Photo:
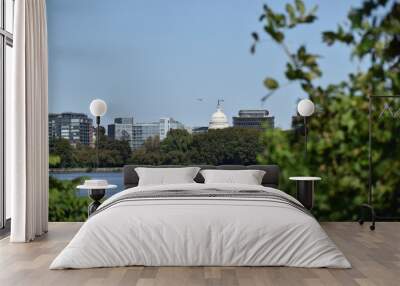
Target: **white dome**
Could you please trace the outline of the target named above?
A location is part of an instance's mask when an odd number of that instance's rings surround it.
[[[221,129],[229,127],[227,115],[226,117],[225,113],[220,109],[222,108],[218,107],[216,112],[213,113],[209,124],[209,129]]]

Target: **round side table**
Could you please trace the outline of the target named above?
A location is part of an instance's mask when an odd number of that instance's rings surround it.
[[[97,210],[97,209],[101,204],[100,200],[105,196],[105,193],[107,189],[114,189],[118,187],[115,185],[108,185],[104,187],[97,187],[82,185],[79,186],[77,186],[77,189],[84,189],[88,191],[89,198],[90,197],[93,201],[88,207],[88,216],[89,216],[94,212]]]
[[[314,201],[314,197],[315,181],[318,181],[322,179],[319,177],[290,177],[289,180],[296,181],[297,187],[297,194],[296,196],[297,200],[301,202],[304,206],[306,208],[310,211],[313,207]]]

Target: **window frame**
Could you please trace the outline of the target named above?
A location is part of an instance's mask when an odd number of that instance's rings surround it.
[[[13,48],[13,34],[6,30],[7,13],[6,12],[6,0],[0,0],[1,10],[0,33],[0,57],[1,61],[0,72],[0,236],[6,231],[8,231],[10,226],[10,221],[6,217],[6,201],[5,178],[5,173],[4,175],[5,167],[5,113],[6,77],[6,67],[7,53],[6,55],[7,46]],[[11,0],[14,7],[15,1]],[[14,8],[12,10],[14,14]]]

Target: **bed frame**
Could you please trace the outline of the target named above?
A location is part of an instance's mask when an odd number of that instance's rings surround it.
[[[251,165],[247,166],[241,165],[221,165],[217,166],[209,165],[189,165],[194,166],[201,168],[202,170],[207,169],[233,170],[263,170],[267,173],[263,176],[262,185],[266,187],[279,188],[279,179],[280,171],[279,166],[275,165]],[[186,167],[181,165],[162,165],[158,166],[146,165],[125,165],[123,170],[124,184],[124,189],[135,187],[138,185],[139,179],[138,175],[135,170],[136,167],[154,167],[167,168]],[[204,179],[202,175],[198,173],[194,180],[198,183],[204,183]]]

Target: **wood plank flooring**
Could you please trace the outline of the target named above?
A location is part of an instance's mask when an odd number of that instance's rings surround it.
[[[132,267],[77,270],[48,270],[49,264],[68,242],[80,227],[81,223],[51,223],[49,233],[36,241],[26,244],[10,244],[7,237],[0,241],[0,286],[35,285],[69,286],[80,285],[104,285],[169,286],[192,285],[206,286],[221,285],[233,286],[294,285],[356,285],[367,286],[374,285],[381,286],[400,285],[400,223],[390,222],[377,224],[376,232],[369,231],[368,225],[360,226],[356,223],[332,223],[322,223],[322,225],[332,239],[344,253],[352,264],[353,268],[348,270],[336,269],[314,269],[279,267]]]

